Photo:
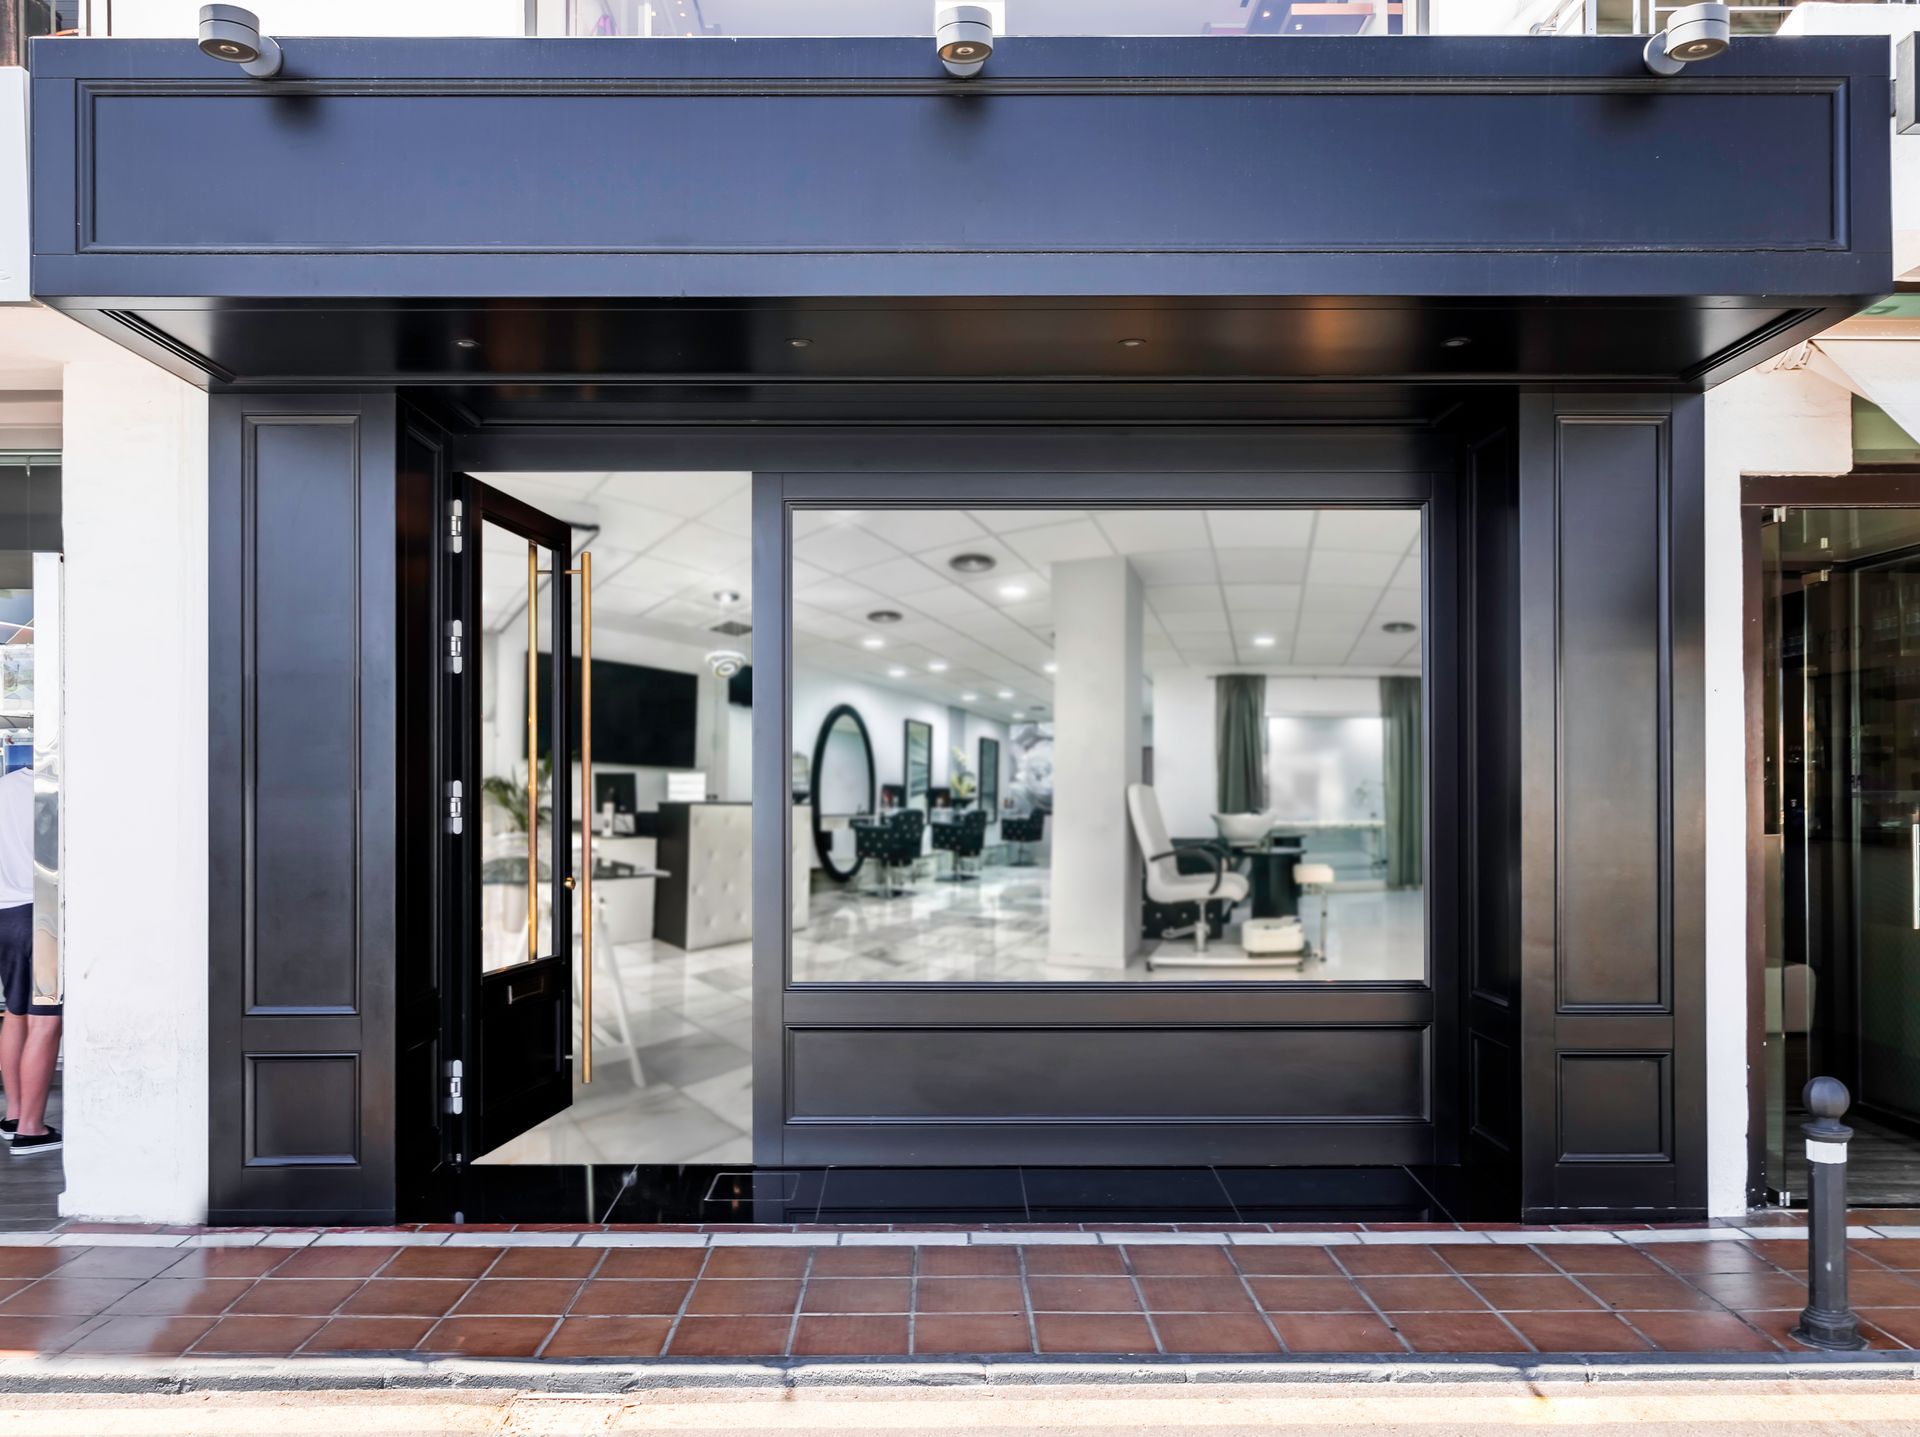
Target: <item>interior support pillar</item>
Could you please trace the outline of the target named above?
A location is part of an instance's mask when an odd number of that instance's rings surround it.
[[[1528,1221],[1705,1210],[1704,1045],[1702,522],[1703,425],[1700,395],[1545,391],[1522,400],[1519,486],[1521,761],[1522,1208]]]
[[[1140,875],[1125,797],[1127,785],[1141,779],[1143,734],[1142,589],[1126,558],[1102,558],[1055,564],[1051,576],[1055,630],[1055,811],[1052,818],[1051,954],[1060,962],[1123,968],[1140,943]]]

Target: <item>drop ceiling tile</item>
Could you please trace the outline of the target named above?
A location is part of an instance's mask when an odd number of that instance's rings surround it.
[[[852,571],[847,577],[884,595],[906,598],[933,590],[950,586],[944,577],[917,560],[902,556]]]
[[[993,608],[983,599],[957,583],[943,582],[940,587],[915,594],[911,605],[921,612],[958,623],[964,622],[969,617],[991,613]]]
[[[1316,545],[1313,549],[1308,569],[1308,583],[1350,585],[1372,584],[1384,587],[1398,568],[1400,561],[1395,555],[1355,550],[1339,550]]]
[[[702,514],[750,484],[751,474],[737,471],[699,471],[685,472],[652,471],[648,472],[622,472],[610,475],[595,496],[640,504],[691,518]]]
[[[962,509],[867,509],[856,512],[853,522],[863,529],[884,539],[902,551],[914,553],[937,547],[966,546],[972,541],[986,537],[986,531]]]
[[[1053,624],[1053,613],[1051,601],[1045,600],[1010,604],[1003,607],[1001,611],[1005,617],[1029,629],[1045,629]]]
[[[1155,613],[1164,621],[1169,614],[1200,611],[1211,612],[1224,612],[1221,591],[1218,585],[1201,584],[1153,587],[1148,593],[1147,600]]]
[[[796,633],[803,633],[824,640],[844,641],[856,639],[865,632],[864,628],[835,614],[810,606],[796,605],[793,611],[793,625]]]
[[[1073,522],[1024,530],[1007,537],[1006,542],[1031,566],[1043,573],[1053,564],[1093,558],[1111,557],[1114,551],[1101,530],[1090,520],[1082,519]]]
[[[1420,532],[1420,515],[1414,510],[1347,510],[1330,509],[1321,511],[1314,539],[1315,547],[1402,555]]]
[[[1263,585],[1300,583],[1306,579],[1309,553],[1306,549],[1247,548],[1218,550],[1216,556],[1218,573],[1222,583]]]
[[[1027,529],[1063,523],[1086,518],[1085,510],[1018,509],[972,510],[966,511],[987,529],[997,534],[1008,534]]]
[[[1291,662],[1302,665],[1313,664],[1343,665],[1353,645],[1349,641],[1309,638],[1304,636],[1295,643]]]
[[[833,611],[862,622],[867,613],[885,605],[883,597],[864,587],[843,579],[831,578],[794,592],[794,601]]]
[[[1229,611],[1237,613],[1244,611],[1287,611],[1296,608],[1303,599],[1303,586],[1296,584],[1229,584],[1222,587]]]
[[[751,562],[751,547],[749,541],[694,521],[679,528],[653,548],[651,556],[686,565],[709,575]]]
[[[744,540],[750,541],[752,532],[752,502],[750,490],[744,489],[728,497],[699,517],[702,523]]]
[[[490,486],[520,498],[538,507],[560,498],[584,499],[600,487],[609,476],[604,472],[570,472],[540,471],[536,472],[507,472],[480,474],[474,476]]]
[[[1224,611],[1217,610],[1210,612],[1201,611],[1166,614],[1161,615],[1163,625],[1167,632],[1177,643],[1182,641],[1184,636],[1195,634],[1214,634],[1225,635],[1231,632]]]
[[[1252,612],[1230,611],[1230,621],[1235,634],[1246,639],[1258,634],[1281,636],[1292,633],[1298,618],[1297,612]]]
[[[1374,631],[1360,636],[1352,648],[1349,662],[1358,665],[1385,666],[1398,664],[1405,656],[1406,644],[1403,636],[1387,635]]]
[[[1392,578],[1391,587],[1397,590],[1416,592],[1420,591],[1422,569],[1421,560],[1418,554],[1414,554],[1403,561]]]
[[[661,557],[642,555],[610,576],[605,582],[616,588],[637,588],[645,591],[673,594],[680,593],[705,580],[707,576],[699,569]]]
[[[1180,650],[1181,656],[1189,665],[1208,665],[1217,664],[1234,665],[1239,662],[1239,656],[1231,645],[1222,645],[1185,646]]]
[[[1144,585],[1151,587],[1172,584],[1212,583],[1218,575],[1213,550],[1205,548],[1135,554],[1130,557],[1131,566]]]
[[[862,529],[849,524],[836,524],[793,541],[795,556],[839,575],[899,557],[898,551],[885,541]]]
[[[1333,584],[1312,584],[1306,588],[1299,610],[1305,620],[1320,615],[1363,616],[1373,611],[1385,592],[1377,587]]]
[[[1236,509],[1210,511],[1207,515],[1207,524],[1215,547],[1222,549],[1260,547],[1283,549],[1304,549],[1311,541],[1316,511],[1309,509]]]
[[[983,535],[957,543],[941,544],[914,550],[914,555],[938,572],[963,582],[1023,568],[1023,563],[1011,549],[997,537]],[[950,569],[949,560],[960,553],[982,554],[996,561],[996,567],[984,574],[964,574]]]
[[[1094,518],[1118,553],[1133,555],[1208,548],[1209,543],[1206,523],[1200,511],[1156,508],[1152,509],[1095,511]]]
[[[1029,571],[1014,569],[1006,572],[986,576],[969,581],[966,586],[974,593],[995,607],[1004,610],[1007,605],[1046,599],[1051,591],[1045,576]]]

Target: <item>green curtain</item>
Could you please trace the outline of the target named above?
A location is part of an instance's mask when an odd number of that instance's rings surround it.
[[[1218,772],[1218,812],[1230,814],[1265,812],[1267,803],[1266,770],[1265,676],[1256,675],[1223,675],[1216,678],[1216,741]]]
[[[1421,885],[1424,863],[1423,822],[1423,763],[1421,679],[1406,677],[1384,677],[1379,680],[1383,720],[1385,843],[1388,885],[1396,889]]]

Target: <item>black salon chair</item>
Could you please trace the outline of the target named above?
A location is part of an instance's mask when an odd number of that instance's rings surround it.
[[[1027,815],[1002,819],[1000,826],[1001,840],[1015,846],[1015,856],[1009,866],[1015,867],[1036,866],[1030,847],[1037,844],[1043,839],[1046,814],[1045,809],[1036,809]]]
[[[964,812],[954,820],[933,825],[933,848],[951,853],[953,858],[953,871],[942,881],[955,882],[976,881],[979,876],[977,865],[983,851],[987,818],[984,810],[975,809]],[[969,859],[975,862],[977,871],[968,871],[964,866]]]
[[[902,868],[910,870],[920,857],[925,819],[924,813],[917,809],[900,809],[875,822],[858,824],[855,828],[856,853],[862,860],[872,860],[881,873],[884,897],[911,896],[910,892],[895,885],[895,870]]]

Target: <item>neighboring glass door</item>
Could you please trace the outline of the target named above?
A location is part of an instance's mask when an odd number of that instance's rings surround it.
[[[458,757],[447,770],[456,775],[455,872],[464,875],[456,962],[465,1049],[459,1074],[469,1162],[570,1106],[573,1086],[574,967],[577,944],[590,941],[576,917],[585,882],[572,799],[576,761],[591,763],[579,750],[576,706],[591,702],[579,693],[572,620],[572,571],[589,561],[573,556],[570,526],[510,496],[470,479],[463,481],[463,537],[453,567],[458,632],[449,636]]]
[[[1869,1204],[1920,1202],[1920,509],[1786,509],[1762,533],[1767,692],[1766,792],[1769,869],[1765,1018],[1768,1043],[1768,1186],[1784,1200],[1803,1202],[1807,1180],[1798,1135],[1800,1090],[1811,1075],[1839,1076],[1854,1094],[1851,1198]]]

